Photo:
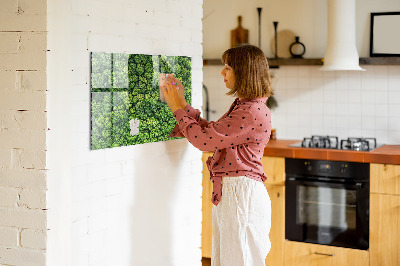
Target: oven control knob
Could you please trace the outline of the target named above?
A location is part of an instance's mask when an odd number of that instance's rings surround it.
[[[341,174],[344,174],[345,173],[347,168],[347,164],[342,164],[340,171]]]
[[[307,171],[311,171],[312,169],[311,162],[305,162],[305,167]]]

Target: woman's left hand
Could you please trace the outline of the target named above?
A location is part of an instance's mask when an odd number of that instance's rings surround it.
[[[176,79],[172,77],[168,76],[164,85],[161,89],[162,90],[167,104],[173,113],[177,110],[179,109],[183,109],[187,106],[183,106],[183,104],[178,93],[179,90],[183,90],[183,88],[180,88]]]

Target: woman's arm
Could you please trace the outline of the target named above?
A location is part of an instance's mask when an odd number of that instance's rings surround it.
[[[258,142],[260,127],[263,128],[267,126],[262,123],[258,123],[253,114],[248,110],[238,109],[231,112],[228,116],[224,117],[217,122],[211,123],[205,127],[201,127],[197,121],[189,116],[182,110],[176,110],[174,114],[179,126],[180,131],[191,143],[194,146],[202,151],[208,151],[227,148],[243,145],[250,142]]]
[[[174,77],[168,76],[164,87],[161,87],[165,97],[167,103],[172,112],[176,111],[178,109],[183,109],[187,115],[191,117],[197,121],[202,127],[208,126],[210,122],[200,117],[200,111],[194,108],[187,103],[184,97],[184,87],[182,83],[178,79]],[[168,137],[185,137],[180,131],[177,124]]]

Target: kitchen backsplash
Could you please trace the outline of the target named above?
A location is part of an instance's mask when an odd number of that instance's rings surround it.
[[[340,138],[355,137],[376,137],[379,144],[400,144],[400,66],[376,65],[364,65],[365,71],[341,71],[325,72],[319,70],[320,66],[282,66],[278,69],[270,69],[273,77],[273,87],[278,105],[276,109],[272,110],[272,127],[277,129],[277,138],[284,139],[299,139],[313,135],[335,135]],[[210,96],[210,109],[216,113],[210,112],[209,120],[217,120],[229,107],[233,99],[224,95],[227,90],[220,75],[221,66],[205,66],[204,71],[204,85],[208,88]]]

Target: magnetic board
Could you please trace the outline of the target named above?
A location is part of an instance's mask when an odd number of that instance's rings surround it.
[[[181,81],[185,89],[185,100],[191,105],[191,58],[186,56],[175,56],[136,54],[92,52],[90,57],[91,65],[91,150],[95,150],[116,147],[170,140],[168,136],[176,124],[175,120],[166,103],[160,100],[159,78],[161,73],[172,74]]]

